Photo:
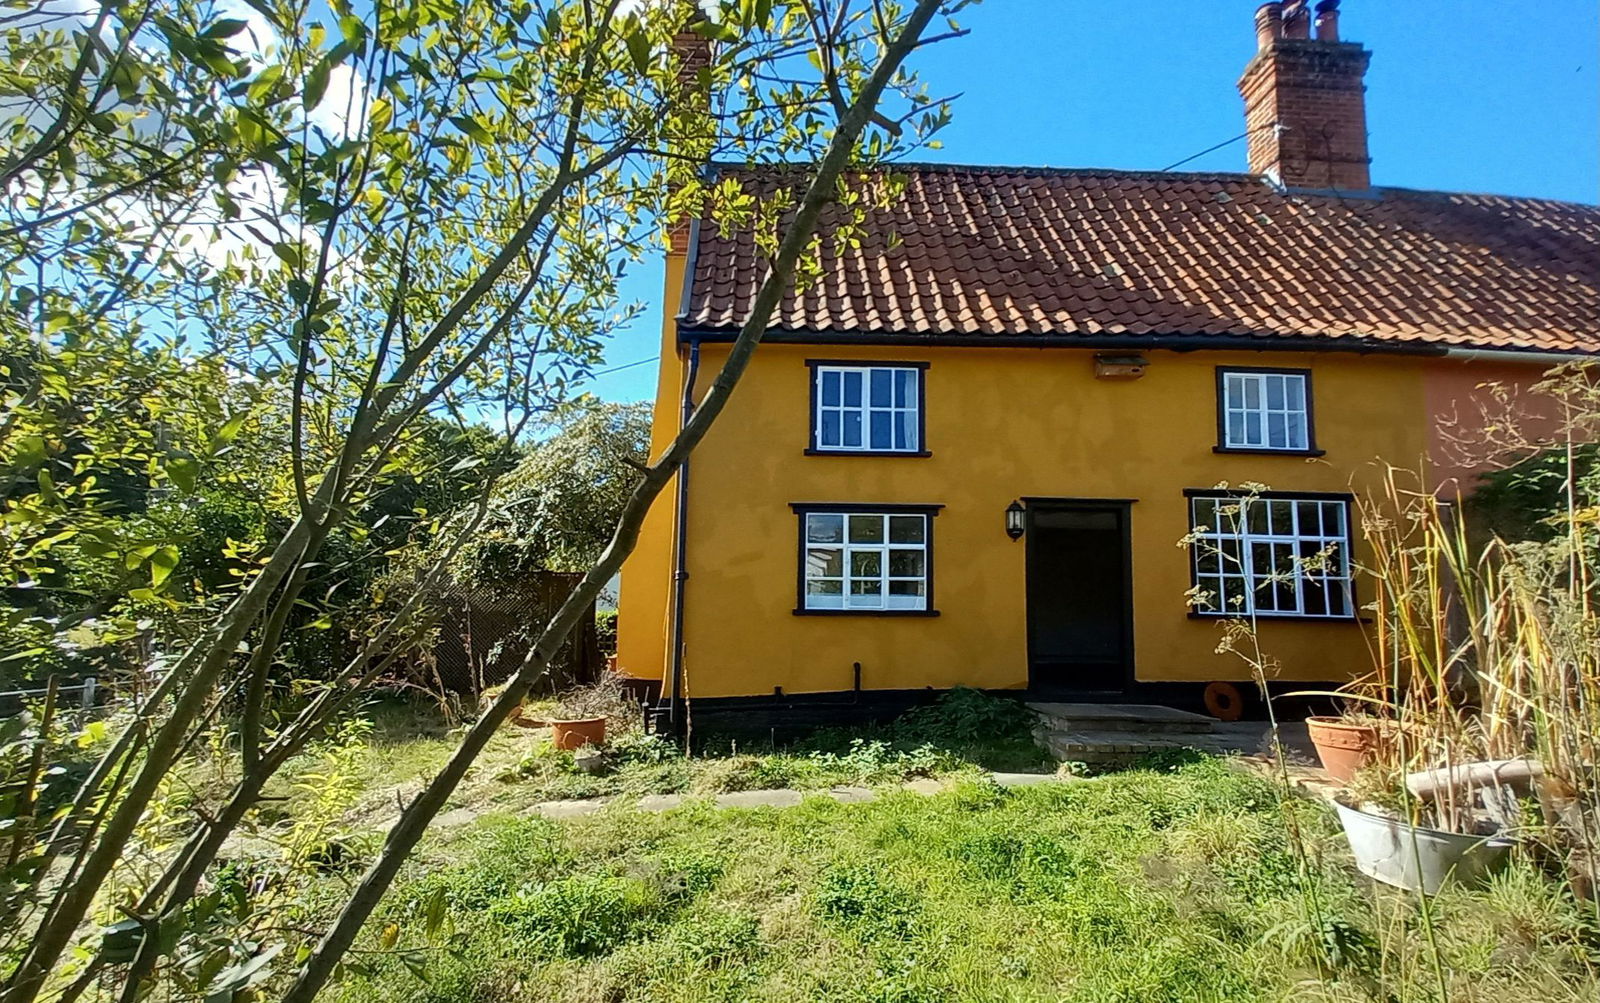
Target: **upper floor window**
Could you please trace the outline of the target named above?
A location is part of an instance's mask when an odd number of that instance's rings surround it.
[[[926,455],[923,440],[923,404],[926,364],[906,363],[864,363],[812,361],[812,404],[810,453],[900,454]]]
[[[1192,558],[1195,613],[1225,616],[1263,616],[1348,619],[1355,615],[1351,579],[1350,503],[1347,497],[1314,495],[1296,496],[1277,494],[1238,496],[1223,493],[1195,492],[1190,495],[1193,536],[1189,546]]]
[[[796,505],[801,524],[800,587],[796,613],[859,613],[932,615],[932,521],[938,506]]]
[[[1218,368],[1218,451],[1286,452],[1316,454],[1311,403],[1311,376],[1309,370],[1240,368]]]

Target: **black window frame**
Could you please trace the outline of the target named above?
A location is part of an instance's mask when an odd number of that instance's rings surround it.
[[[1212,451],[1219,454],[1264,455],[1318,457],[1326,455],[1326,451],[1318,447],[1316,431],[1316,407],[1313,372],[1310,368],[1219,365],[1215,367],[1215,383],[1216,441]],[[1236,446],[1227,445],[1226,377],[1230,374],[1282,375],[1300,376],[1304,379],[1307,449]]]
[[[802,502],[789,504],[797,523],[796,576],[796,597],[793,615],[800,616],[932,617],[938,617],[942,613],[934,606],[935,584],[934,519],[945,506],[938,504]],[[807,516],[812,514],[832,514],[923,515],[926,519],[924,547],[924,574],[926,601],[924,609],[812,609],[806,607],[806,586]]]
[[[1188,614],[1189,619],[1210,620],[1247,619],[1284,621],[1306,623],[1364,623],[1369,621],[1362,616],[1355,569],[1356,526],[1353,520],[1356,496],[1347,492],[1293,491],[1287,490],[1259,491],[1234,490],[1219,488],[1190,488],[1184,490],[1185,520],[1193,531],[1193,502],[1195,498],[1283,500],[1315,502],[1339,502],[1344,506],[1345,542],[1348,552],[1345,556],[1348,582],[1349,613],[1339,615],[1321,615],[1272,611],[1255,611],[1248,613],[1229,610],[1202,610],[1189,603]],[[1194,546],[1190,544],[1186,549],[1187,553],[1191,594],[1200,587],[1198,559]]]
[[[928,457],[932,455],[927,445],[926,426],[927,400],[926,387],[929,362],[921,361],[842,359],[806,359],[808,386],[808,445],[804,452],[806,456],[895,457]],[[878,368],[917,370],[917,450],[904,450],[854,449],[835,447],[821,447],[818,442],[820,391],[818,370],[824,367],[871,369]]]

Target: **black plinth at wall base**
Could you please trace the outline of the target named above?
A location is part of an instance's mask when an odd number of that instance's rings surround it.
[[[848,727],[887,723],[913,707],[934,703],[947,690],[921,689],[843,691],[693,699],[686,709],[680,706],[676,729],[669,722],[665,700],[658,700],[647,711],[647,721],[652,732],[684,734],[687,718],[696,736],[722,735],[772,737],[796,737],[823,727]],[[1125,692],[1067,694],[1018,690],[988,690],[992,695],[1019,700],[1155,704],[1204,713],[1203,682],[1140,682]],[[1329,691],[1337,684],[1325,682],[1274,682],[1269,685],[1280,719],[1298,718],[1308,713],[1326,713],[1332,702],[1325,699],[1283,696],[1298,691]],[[1267,717],[1255,683],[1241,682],[1237,684],[1246,697],[1245,718],[1255,720]]]

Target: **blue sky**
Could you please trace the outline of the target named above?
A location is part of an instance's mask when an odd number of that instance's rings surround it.
[[[1255,49],[1252,0],[987,0],[958,18],[971,35],[923,50],[915,64],[936,94],[964,91],[940,150],[919,154],[917,159],[970,163],[1157,170],[1244,132],[1243,113],[1234,82]],[[1513,194],[1594,203],[1600,196],[1600,52],[1600,5],[1591,0],[1512,2],[1505,0],[1345,0],[1341,35],[1373,50],[1367,97],[1373,176],[1376,185]],[[661,272],[658,260],[630,272],[624,292],[650,308],[610,345],[608,367],[649,359],[659,349]],[[652,397],[656,366],[651,362],[596,377],[587,388],[612,401]],[[1182,170],[1245,170],[1242,141],[1183,166]]]

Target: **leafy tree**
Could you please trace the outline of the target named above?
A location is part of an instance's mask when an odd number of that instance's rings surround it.
[[[426,622],[424,598],[487,514],[498,469],[507,469],[522,429],[559,409],[625,313],[614,308],[621,263],[646,251],[657,212],[706,212],[721,224],[752,227],[771,264],[753,319],[677,443],[638,473],[609,544],[450,764],[409,808],[328,933],[308,952],[287,1000],[308,1001],[329,978],[402,862],[492,731],[541,674],[579,616],[631,549],[646,510],[722,409],[784,288],[814,272],[816,221],[849,161],[879,160],[921,142],[947,114],[901,66],[934,14],[963,0],[855,5],[846,0],[721,0],[690,31],[719,45],[704,64],[685,63],[675,46],[695,8],[678,0],[457,0],[401,5],[252,0],[244,17],[196,0],[105,0],[85,14],[38,3],[0,28],[8,98],[0,108],[12,151],[0,163],[0,303],[5,344],[33,346],[0,437],[16,582],[47,567],[42,555],[86,535],[148,576],[125,599],[174,606],[190,623],[159,684],[115,737],[53,826],[17,857],[6,1003],[33,1003],[59,968],[181,755],[210,732],[224,701],[238,708],[234,787],[205,811],[165,871],[123,904],[138,930],[121,998],[134,1001],[164,972],[175,990],[215,996],[255,983],[275,948],[262,945],[281,926],[263,914],[224,915],[195,900],[227,837],[258,805],[265,781],[353,702]],[[437,454],[438,421],[470,414],[494,420],[503,446],[480,469],[477,504],[440,518],[417,493],[410,508],[449,541],[416,590],[349,655],[282,695],[267,686],[306,605],[367,601],[330,571],[385,545],[384,507],[431,482],[415,459]],[[222,562],[230,582],[186,593],[173,574],[190,551],[217,544],[179,521],[137,546],[101,527],[168,488],[203,498],[206,465],[267,512],[260,523],[210,509],[231,526],[263,526],[260,539],[188,556],[195,570]],[[707,187],[695,170],[710,157],[821,160],[802,191],[761,201],[728,183]],[[151,364],[160,371],[131,419],[51,406],[74,396],[69,373],[111,372],[117,397]],[[257,476],[225,452],[242,442],[271,442],[279,459]],[[50,468],[66,455],[84,480],[65,503]],[[96,977],[103,955],[80,967],[59,998],[75,997]],[[114,495],[94,478],[100,468],[141,472]],[[130,454],[114,432],[147,415]],[[188,421],[177,440],[161,431],[170,412]],[[887,91],[900,118],[877,110]],[[39,434],[62,419],[71,434]]]
[[[591,565],[603,550],[637,478],[638,469],[649,458],[650,405],[594,403],[579,406],[554,434],[531,447],[526,457],[500,481],[490,511],[473,540],[464,547],[457,566],[481,581],[506,581],[532,570],[582,571]]]

